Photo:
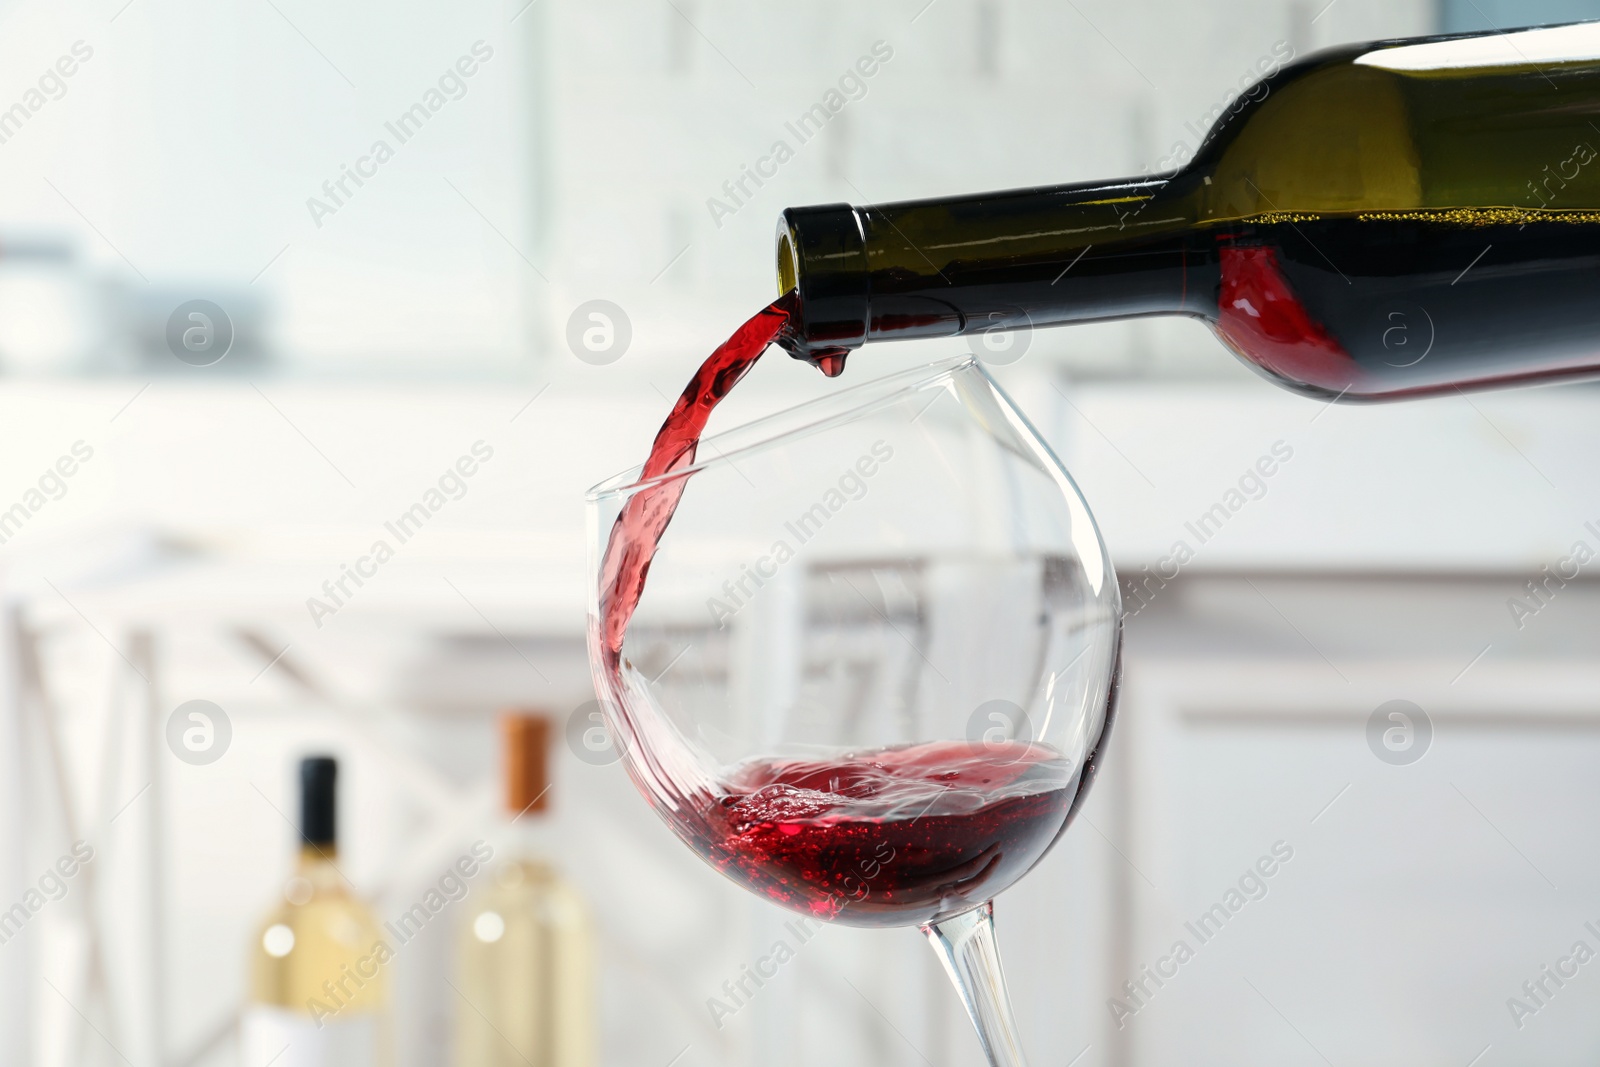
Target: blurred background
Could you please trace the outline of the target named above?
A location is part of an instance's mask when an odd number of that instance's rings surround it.
[[[982,1062],[958,1003],[917,933],[824,929],[732,1019],[707,1006],[782,934],[784,916],[710,873],[649,814],[593,730],[584,642],[584,488],[640,460],[671,399],[706,351],[774,294],[772,227],[788,204],[876,201],[1148,173],[1198,144],[1214,110],[1264,58],[1366,39],[1600,17],[1595,0],[894,0],[773,6],[710,0],[508,0],[322,7],[299,0],[4,0],[0,8],[0,638],[0,1063],[259,1067],[239,1046],[261,927],[295,869],[296,761],[311,752],[340,758],[341,873],[381,924],[407,914],[499,820],[497,713],[536,708],[553,721],[550,805],[538,845],[593,915],[599,1063],[675,1067],[828,1063],[951,1067]],[[1108,769],[1073,830],[997,909],[1013,996],[1035,1064],[1586,1064],[1600,1040],[1600,974],[1574,946],[1600,949],[1600,586],[1583,563],[1600,550],[1600,389],[1573,386],[1365,408],[1327,408],[1256,379],[1196,323],[1148,321],[1040,332],[989,362],[1079,480],[1125,581],[1127,686]],[[454,1063],[455,1034],[474,1009],[453,980],[455,946],[488,884],[484,874],[387,965],[396,1063]],[[717,418],[726,427],[829,389],[815,371],[772,354]],[[881,42],[891,54],[821,132],[802,144],[786,128]],[[1267,855],[1281,860],[1259,896],[1203,943],[1189,928]],[[1189,529],[1265,455],[1292,457],[1211,537]],[[846,373],[858,381],[966,349],[944,341],[865,349]],[[372,575],[359,560],[430,491],[444,502]],[[208,763],[168,725],[190,701],[208,701]],[[1399,708],[1413,737],[1402,759],[1378,740]],[[1197,951],[1160,984],[1146,977],[1181,939]],[[774,174],[748,178],[779,140],[793,149]]]

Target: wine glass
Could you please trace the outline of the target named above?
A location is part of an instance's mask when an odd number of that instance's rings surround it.
[[[1094,776],[1116,703],[1121,608],[1113,569],[1090,512],[1062,464],[979,363],[962,357],[856,386],[701,441],[697,462],[641,483],[638,468],[596,486],[587,496],[590,549],[590,657],[597,693],[628,772],[651,806],[686,843],[720,872],[775,903],[816,919],[863,927],[920,926],[956,985],[993,1067],[1023,1065],[992,929],[992,899],[1038,862],[1070,822]],[[680,504],[657,549],[617,656],[602,641],[602,573],[607,543],[630,498],[665,489]]]

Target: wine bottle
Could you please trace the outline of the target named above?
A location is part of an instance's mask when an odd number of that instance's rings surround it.
[[[779,291],[797,290],[798,307],[781,342],[795,356],[836,368],[846,352],[876,339],[933,337],[1152,315],[1184,315],[1202,319],[1248,365],[1288,389],[1326,398],[1378,399],[1596,376],[1600,362],[1600,22],[1510,32],[1391,40],[1331,48],[1292,63],[1223,102],[1221,115],[1186,165],[1163,175],[861,207],[839,204],[788,209],[778,227]]]
[[[581,897],[538,852],[551,799],[549,769],[550,721],[542,716],[514,713],[502,717],[505,822],[499,836],[507,842],[510,859],[499,867],[461,933],[458,984],[463,1004],[458,1013],[456,1067],[592,1067],[595,1060],[593,941],[588,911]]]
[[[306,757],[300,764],[300,849],[296,870],[283,889],[284,902],[262,923],[254,942],[250,1001],[242,1018],[243,1065],[251,1067],[374,1067],[389,1064],[386,967],[392,954],[371,911],[352,894],[338,867],[337,806],[337,762],[328,756]]]

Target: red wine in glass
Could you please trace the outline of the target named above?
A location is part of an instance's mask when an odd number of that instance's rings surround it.
[[[1039,656],[1003,656],[992,665],[978,646],[959,642],[944,651],[977,659],[957,694],[908,704],[909,716],[859,706],[796,733],[768,715],[800,692],[764,677],[766,648],[750,647],[724,685],[659,681],[641,670],[627,633],[654,564],[683,571],[661,595],[666,616],[683,600],[680,578],[708,578],[692,547],[682,558],[657,560],[657,551],[691,478],[702,468],[695,456],[711,412],[775,340],[791,350],[801,301],[791,292],[756,314],[700,366],[658,433],[640,475],[615,479],[589,496],[596,552],[590,637],[592,667],[630,776],[653,808],[688,845],[729,878],[787,909],[818,920],[865,927],[920,926],[953,977],[995,1067],[1023,1064],[1003,986],[991,922],[993,898],[1031,869],[1060,836],[1093,778],[1115,702],[1118,641],[1116,580],[1087,510],[1047,447],[988,376],[969,359],[889,378],[792,416],[807,421],[823,410],[837,414],[783,431],[781,421],[753,458],[770,464],[771,491],[781,497],[789,479],[833,440],[851,441],[879,419],[886,433],[916,420],[902,400],[922,390],[958,398],[946,425],[927,422],[899,441],[909,455],[933,456],[939,435],[982,468],[1011,471],[1000,496],[980,506],[964,496],[939,498],[935,509],[956,528],[983,527],[992,514],[1041,510],[1055,517],[1048,534],[1016,543],[1006,571],[1038,583],[1036,594],[999,598],[993,610],[1012,615],[1004,646],[1030,629]],[[962,705],[999,692],[1033,694],[1042,686],[1056,732],[1034,743],[956,741],[967,718]],[[904,557],[886,561],[896,575],[922,565],[927,549],[898,525],[927,485],[903,462],[858,512],[904,539]],[[686,545],[723,552],[745,525],[762,523],[732,502],[711,529],[684,530]],[[805,347],[799,354],[831,376],[842,370],[843,351]],[[749,640],[790,642],[802,636],[743,630]],[[768,602],[787,618],[811,596],[802,588],[799,601]],[[802,653],[797,646],[769,649],[783,663]],[[813,562],[792,564],[794,577],[807,584]],[[746,682],[761,682],[768,694],[750,701]],[[889,692],[865,695],[867,701],[911,699]],[[840,551],[858,543],[840,526]],[[828,682],[817,707],[834,707]],[[763,724],[755,737],[741,729],[744,721]],[[908,660],[890,670],[922,671]],[[870,634],[860,652],[876,656]]]
[[[820,919],[861,926],[900,926],[924,923],[984,903],[1033,866],[1063,830],[1082,780],[1049,746],[945,741],[860,753],[829,761],[760,759],[740,765],[715,791],[682,799],[675,811],[662,811],[679,835],[724,874],[782,905]],[[791,292],[746,321],[697,371],[660,428],[639,479],[647,485],[628,500],[613,526],[602,561],[600,612],[602,646],[608,671],[618,671],[625,632],[643,591],[651,562],[688,482],[672,473],[690,467],[710,413],[784,329],[795,303]],[[842,363],[821,367],[832,377]]]
[[[741,765],[723,781],[721,795],[690,798],[688,817],[674,820],[681,835],[709,862],[730,878],[783,906],[821,920],[868,928],[920,924],[970,909],[990,899],[1033,866],[1063,830],[1079,783],[1070,764],[1047,746],[1015,742],[977,743],[945,741],[875,750],[830,760],[758,759]]]

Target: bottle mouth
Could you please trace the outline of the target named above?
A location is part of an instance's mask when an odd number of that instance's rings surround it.
[[[870,321],[870,287],[864,231],[858,210],[848,204],[830,204],[786,209],[779,218],[775,248],[779,293],[796,292],[796,308],[778,341],[791,355],[828,369],[842,367],[842,356],[867,341]]]
[[[780,226],[777,241],[777,267],[778,291],[780,296],[798,288],[799,268],[795,254],[793,242],[786,227]]]

